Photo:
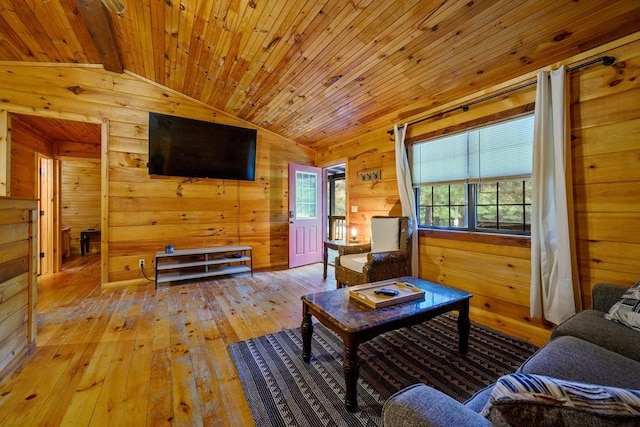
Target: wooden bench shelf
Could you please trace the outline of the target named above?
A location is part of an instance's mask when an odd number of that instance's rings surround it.
[[[252,254],[252,246],[225,246],[223,247],[215,247],[192,249],[176,250],[172,253],[157,252],[155,256],[155,287],[160,283],[242,273],[249,272],[253,275]]]

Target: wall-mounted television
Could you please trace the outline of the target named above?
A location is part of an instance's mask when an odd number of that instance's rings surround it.
[[[157,175],[183,177],[212,178],[255,181],[255,175],[257,130],[232,126],[150,112],[149,117],[149,158],[148,169],[150,175]]]

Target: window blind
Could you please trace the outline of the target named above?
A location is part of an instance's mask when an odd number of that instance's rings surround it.
[[[411,151],[411,165],[413,185],[465,181],[476,182],[486,179],[496,180],[530,176],[532,167],[533,125],[533,114],[514,119],[419,143],[413,145]]]
[[[434,139],[427,142],[414,144],[411,151],[412,157],[410,161],[412,173],[412,179],[414,184],[419,184],[437,182],[448,182],[453,181],[466,180],[468,175],[468,147],[467,132]]]

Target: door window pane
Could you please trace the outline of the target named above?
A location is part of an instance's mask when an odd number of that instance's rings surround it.
[[[317,207],[316,203],[317,197],[316,193],[317,185],[317,174],[313,173],[297,171],[296,174],[296,219],[317,219]]]

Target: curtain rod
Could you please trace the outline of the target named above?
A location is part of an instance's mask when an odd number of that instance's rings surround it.
[[[460,109],[465,112],[472,106],[509,93],[517,91],[536,84],[537,80],[533,80],[484,97],[456,107],[440,112],[431,115],[427,117],[423,118],[407,123],[407,127],[442,115],[444,115]],[[606,66],[612,66],[615,62],[615,57],[611,56],[604,56],[588,61],[582,64],[567,68],[567,73],[575,71],[600,62]],[[386,132],[392,136],[394,132],[393,128]]]

